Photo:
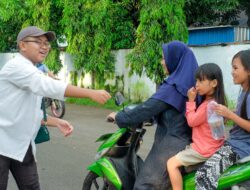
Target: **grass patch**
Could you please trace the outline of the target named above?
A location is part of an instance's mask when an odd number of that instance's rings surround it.
[[[235,101],[229,100],[228,103],[228,108],[233,111],[236,109],[236,105]],[[226,120],[226,121],[225,125],[229,127],[232,127],[234,124],[235,123],[231,120]]]
[[[86,98],[67,98],[66,101],[68,103],[76,104],[81,105],[92,106],[99,107],[112,110],[114,111],[118,111],[122,109],[122,106],[117,106],[115,103],[115,102],[114,98],[109,99],[104,105],[99,104],[95,102],[90,99]],[[125,102],[125,105],[129,104]]]

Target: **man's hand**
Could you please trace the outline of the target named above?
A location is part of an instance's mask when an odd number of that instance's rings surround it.
[[[56,126],[63,134],[65,137],[70,135],[73,131],[73,127],[69,122],[65,120],[59,119],[59,120]]]
[[[89,98],[98,103],[103,104],[109,99],[111,98],[111,96],[107,91],[103,90],[96,90],[92,89],[82,88],[75,86],[69,84],[66,89],[65,92],[65,97],[85,98]]]
[[[111,98],[111,96],[107,91],[103,90],[93,90],[93,91],[90,97],[92,100],[101,104],[104,104],[107,100]]]
[[[47,119],[47,125],[52,127],[56,127],[62,132],[64,136],[67,136],[71,134],[73,130],[73,127],[68,121],[54,117],[50,116],[48,116]],[[42,125],[44,122],[45,121],[42,121]]]

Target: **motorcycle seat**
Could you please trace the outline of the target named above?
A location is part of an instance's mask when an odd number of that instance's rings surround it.
[[[189,173],[198,169],[203,163],[201,163],[196,165],[184,167],[184,171],[185,173]],[[250,156],[247,156],[237,161],[236,163],[239,164],[245,163],[250,161]]]

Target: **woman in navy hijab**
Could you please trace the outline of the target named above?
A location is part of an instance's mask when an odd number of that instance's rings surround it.
[[[134,190],[165,190],[171,187],[167,172],[165,169],[165,164],[167,160],[181,150],[182,150],[191,142],[191,132],[185,117],[185,104],[187,100],[187,90],[195,85],[195,77],[194,79],[195,72],[198,67],[196,59],[192,51],[183,43],[179,41],[174,41],[162,45],[163,57],[161,63],[165,72],[168,77],[163,82],[155,94],[147,100],[132,110],[125,112],[112,113],[108,116],[114,119],[119,127],[137,126],[144,121],[153,117],[157,117],[157,128],[155,133],[155,137],[153,145],[137,178],[134,186]]]

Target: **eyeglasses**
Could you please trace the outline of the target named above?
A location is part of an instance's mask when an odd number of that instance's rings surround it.
[[[51,46],[49,42],[45,41],[46,42],[40,41],[30,40],[26,40],[23,42],[34,42],[35,43],[41,47],[43,47],[43,46],[47,48],[50,48]]]

